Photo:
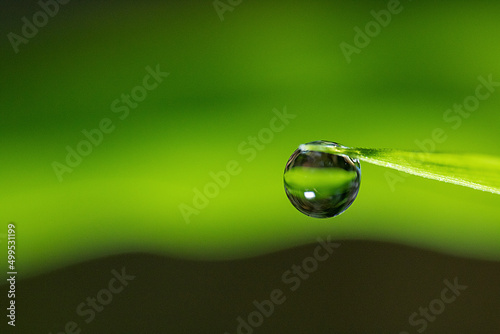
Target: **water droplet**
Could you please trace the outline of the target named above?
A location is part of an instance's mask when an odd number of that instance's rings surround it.
[[[353,202],[357,196],[360,184],[361,173],[359,161],[344,155],[327,153],[313,150],[306,150],[304,144],[291,155],[286,165],[284,173],[284,182],[286,194],[291,203],[301,212],[309,216],[319,218],[326,218],[338,215],[345,211]],[[314,141],[305,145],[313,145],[344,147],[336,143],[325,141]]]

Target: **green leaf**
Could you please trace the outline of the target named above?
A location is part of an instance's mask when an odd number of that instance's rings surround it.
[[[443,153],[417,152],[389,149],[353,148],[304,144],[299,147],[303,150],[313,150],[328,153],[343,155],[377,165],[394,169],[411,174],[468,187],[493,193],[500,194],[500,158],[493,156],[465,153],[461,154]]]

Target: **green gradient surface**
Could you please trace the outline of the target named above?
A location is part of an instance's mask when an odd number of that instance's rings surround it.
[[[369,239],[395,242],[473,257],[500,259],[500,196],[413,176],[388,178],[385,168],[362,163],[362,183],[357,200],[343,215],[327,220],[309,218],[296,211],[285,197],[282,174],[287,160],[299,144],[315,140],[331,140],[350,147],[384,147],[418,151],[422,146],[440,151],[500,155],[500,86],[458,125],[443,119],[444,112],[475,93],[480,76],[500,81],[499,2],[440,4],[422,1],[402,2],[404,9],[348,64],[338,45],[344,41],[353,45],[354,26],[362,27],[373,18],[369,12],[386,8],[386,2],[332,4],[328,2],[298,3],[243,2],[220,21],[210,2],[123,4],[88,5],[69,4],[16,55],[5,38],[2,56],[8,65],[3,67],[0,94],[2,113],[0,155],[0,221],[6,234],[8,222],[16,223],[19,275],[26,276],[107,254],[142,251],[192,258],[213,259],[246,257],[312,242],[320,235],[331,235],[333,239]],[[68,145],[74,150],[85,137],[82,131],[95,129],[107,117],[115,128],[59,182],[52,163],[65,163]],[[112,102],[142,84],[148,67],[171,73],[123,118],[111,108]],[[447,138],[439,143],[431,140],[434,129],[441,128]],[[19,30],[22,22],[13,20],[5,31]],[[283,121],[278,116],[285,108],[290,118]],[[238,165],[230,174],[227,165],[234,160]]]

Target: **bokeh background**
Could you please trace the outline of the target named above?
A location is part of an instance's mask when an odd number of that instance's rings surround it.
[[[429,333],[495,333],[499,332],[500,288],[500,203],[497,195],[394,172],[381,167],[362,164],[361,190],[354,204],[343,215],[325,221],[306,217],[293,208],[284,194],[282,174],[287,159],[300,143],[324,139],[350,146],[419,150],[418,141],[437,151],[500,154],[500,86],[459,124],[444,120],[446,111],[475,93],[480,76],[500,82],[499,3],[494,1],[401,1],[390,22],[347,58],[340,43],[355,45],[356,27],[364,31],[374,14],[392,7],[392,1],[266,1],[218,2],[230,9],[219,15],[212,1],[71,1],[63,5],[33,37],[13,48],[8,33],[22,35],[23,17],[32,22],[41,5],[31,1],[9,1],[0,15],[2,29],[0,99],[0,183],[0,241],[4,246],[8,222],[16,223],[18,279],[18,333],[61,332],[68,321],[75,319],[83,333],[237,333],[237,316],[245,317],[254,310],[252,300],[264,300],[274,288],[282,288],[288,298],[262,325],[252,329],[255,333],[414,333],[422,327],[409,324],[409,316],[439,296],[444,279],[457,280],[469,287],[424,329]],[[137,278],[87,325],[75,311],[77,305],[107,286],[112,270],[124,267]],[[317,238],[329,237],[342,245],[330,260],[323,262],[294,293],[282,282],[281,275],[313,253]],[[103,119],[109,119],[114,129],[59,181],[52,163],[65,163],[68,147],[75,149],[86,138],[82,131],[98,128]],[[170,74],[122,119],[111,104],[143,83],[143,78],[155,67]],[[209,186],[229,164],[237,164],[237,169],[222,186]],[[291,115],[280,131],[268,131],[275,116],[285,111]],[[434,129],[443,129],[447,139],[429,144]],[[198,199],[209,188],[207,201]],[[181,213],[189,206],[192,214]],[[7,269],[0,276],[5,283]]]

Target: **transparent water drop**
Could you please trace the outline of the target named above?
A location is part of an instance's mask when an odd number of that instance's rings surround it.
[[[302,144],[290,157],[286,165],[284,173],[284,182],[286,195],[295,208],[306,215],[317,218],[326,218],[333,217],[342,213],[353,203],[359,191],[361,174],[359,161],[348,156],[321,152],[312,150],[304,150]],[[336,143],[325,141],[316,141],[305,144],[344,147]]]

